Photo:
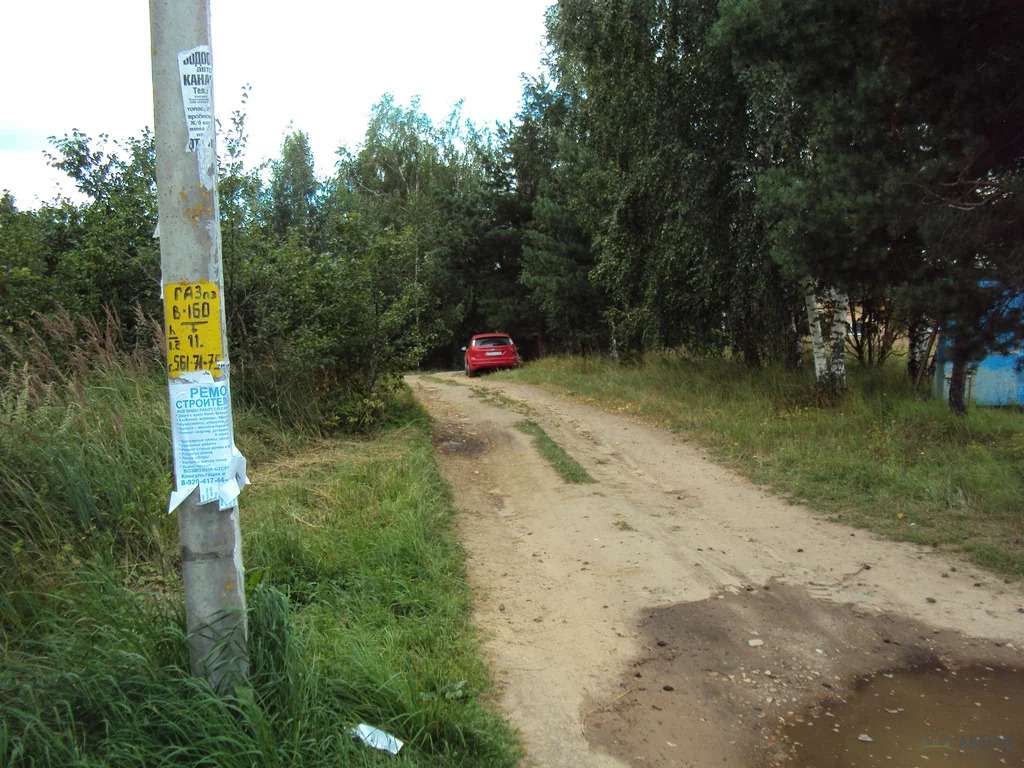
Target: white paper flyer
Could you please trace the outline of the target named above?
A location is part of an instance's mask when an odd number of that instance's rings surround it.
[[[199,504],[217,500],[222,510],[234,506],[242,487],[247,484],[245,459],[234,445],[229,386],[227,378],[215,382],[208,370],[184,374],[177,380],[168,381],[169,388],[176,488],[171,495],[168,512],[172,511],[199,486]]]

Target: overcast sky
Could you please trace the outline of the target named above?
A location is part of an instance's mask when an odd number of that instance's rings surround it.
[[[544,12],[550,0],[212,0],[212,42],[215,66],[214,94],[217,117],[226,124],[246,82],[253,87],[247,108],[250,164],[277,155],[289,125],[307,132],[321,175],[331,170],[339,144],[353,148],[361,142],[371,107],[387,91],[405,106],[419,94],[422,109],[438,123],[460,99],[464,100],[463,115],[481,126],[510,120],[518,109],[522,89],[520,74],[538,75],[543,54]],[[43,156],[50,135],[61,136],[76,128],[92,136],[107,132],[112,138],[134,137],[153,122],[148,7],[146,0],[4,0],[0,6],[0,48],[8,65],[0,84],[0,190],[11,189],[20,208],[30,208],[55,196],[60,175],[47,167]]]

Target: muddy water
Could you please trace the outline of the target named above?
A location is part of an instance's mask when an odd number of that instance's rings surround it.
[[[824,703],[783,729],[793,759],[789,765],[826,768],[886,766],[891,768],[963,765],[978,768],[1024,765],[1024,671],[979,666],[958,669],[932,668],[882,673],[862,681],[848,698]]]

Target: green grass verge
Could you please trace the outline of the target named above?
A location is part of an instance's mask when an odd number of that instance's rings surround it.
[[[754,480],[846,522],[893,538],[960,551],[973,561],[1001,573],[1024,577],[1024,413],[1020,409],[972,408],[966,419],[953,416],[943,402],[912,393],[900,362],[880,370],[851,369],[849,392],[836,404],[820,403],[808,371],[792,373],[778,369],[751,370],[734,361],[665,355],[649,357],[638,365],[624,365],[605,359],[546,359],[532,364],[509,376],[567,393],[608,410],[636,415],[655,425],[676,431],[709,447],[718,461],[740,470]]]
[[[189,676],[175,518],[165,514],[170,465],[166,384],[152,368],[112,359],[68,377],[43,380],[19,373],[0,379],[0,681],[0,764],[24,766],[279,766],[515,766],[521,753],[515,734],[490,705],[491,687],[468,622],[469,602],[461,550],[452,534],[450,494],[434,462],[426,418],[404,394],[389,423],[375,437],[341,442],[306,438],[253,411],[236,413],[236,437],[249,459],[253,486],[240,497],[250,625],[250,685],[227,696],[215,696],[206,683]],[[354,742],[347,730],[361,721],[385,729],[408,743],[396,759]]]
[[[551,465],[566,482],[579,484],[596,482],[581,465],[573,459],[533,421],[525,420],[518,422],[515,426],[521,431],[534,438],[534,443],[540,453]]]
[[[310,452],[269,467],[273,482],[249,495],[250,522],[245,535],[248,568],[286,596],[292,608],[291,622],[308,639],[303,666],[312,662],[320,667],[336,698],[322,723],[310,723],[310,736],[333,722],[365,722],[381,727],[409,742],[407,764],[513,765],[519,750],[510,729],[486,702],[491,687],[468,622],[470,604],[464,571],[464,554],[451,531],[452,499],[434,461],[427,417],[403,394],[407,415],[376,439],[317,446]]]

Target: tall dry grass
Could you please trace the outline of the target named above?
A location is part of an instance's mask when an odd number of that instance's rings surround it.
[[[63,316],[41,319],[33,332],[6,345],[0,388],[0,764],[16,766],[354,766],[388,764],[435,766],[514,765],[519,751],[510,727],[488,706],[490,686],[468,626],[468,589],[463,579],[462,554],[452,536],[450,498],[433,460],[425,417],[406,402],[392,409],[391,423],[376,436],[339,444],[290,431],[256,409],[235,409],[236,438],[251,461],[256,487],[242,495],[242,510],[250,626],[248,684],[223,697],[190,675],[174,517],[166,515],[171,463],[167,394],[158,328],[149,339],[126,343],[112,315],[103,324]],[[397,759],[380,755],[353,740],[347,729],[365,720],[410,742]]]

